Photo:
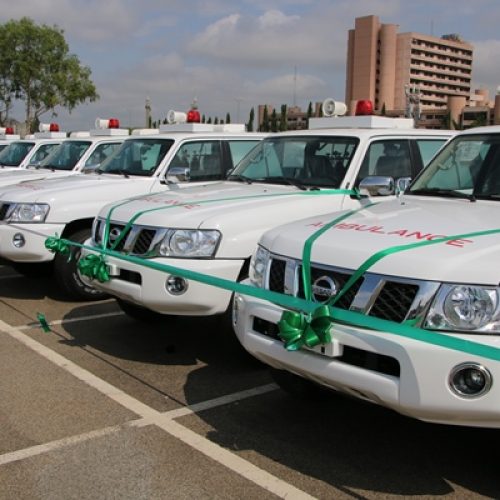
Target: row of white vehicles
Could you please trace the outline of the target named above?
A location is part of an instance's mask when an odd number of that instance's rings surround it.
[[[0,190],[0,257],[21,270],[32,271],[48,265],[65,292],[79,299],[115,297],[125,313],[142,320],[154,315],[204,316],[218,314],[229,319],[244,349],[271,367],[277,383],[290,392],[312,394],[321,386],[391,408],[404,414],[430,422],[491,427],[500,427],[499,380],[499,279],[494,266],[500,230],[495,221],[500,188],[497,155],[500,151],[500,127],[479,128],[456,134],[451,131],[414,129],[412,120],[370,116],[332,116],[310,120],[309,130],[262,135],[238,131],[235,124],[218,133],[204,124],[185,124],[153,134],[142,131],[125,138],[119,150],[90,174],[25,182]],[[87,273],[75,263],[81,257],[80,263],[95,260],[103,273]],[[51,243],[70,241],[72,258]]]

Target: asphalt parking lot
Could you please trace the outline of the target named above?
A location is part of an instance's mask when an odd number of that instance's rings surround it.
[[[267,370],[244,353],[232,333],[224,330],[218,318],[170,319],[154,324],[139,323],[123,315],[112,299],[97,303],[66,302],[48,279],[27,279],[7,266],[0,266],[0,499],[72,499],[259,498],[430,498],[499,498],[500,433],[496,430],[463,428],[422,423],[382,408],[333,395],[311,401],[297,400],[276,387]],[[43,314],[51,329],[44,328],[36,314]]]

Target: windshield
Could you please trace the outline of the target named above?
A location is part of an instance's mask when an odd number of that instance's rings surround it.
[[[22,162],[31,149],[35,146],[35,142],[14,142],[0,152],[0,165],[7,166],[19,166]]]
[[[265,182],[281,184],[292,184],[308,188],[320,187],[338,188],[345,176],[359,141],[356,137],[336,136],[290,136],[288,137],[271,137],[263,140],[242,160],[227,179],[234,181],[257,182]]]
[[[152,176],[174,142],[172,139],[151,138],[139,138],[124,141],[120,148],[115,154],[104,161],[96,171],[99,173],[116,174],[138,176]]]
[[[500,198],[500,134],[485,134],[483,135],[462,135],[455,138],[446,145],[414,181],[409,189],[408,194],[470,197],[469,198]]]
[[[91,145],[91,141],[71,140],[67,140],[62,143],[46,158],[40,163],[40,167],[55,170],[72,170]]]
[[[48,144],[44,144],[40,145],[38,149],[33,154],[29,161],[30,166],[38,165],[54,151],[59,145],[58,143],[50,143]]]

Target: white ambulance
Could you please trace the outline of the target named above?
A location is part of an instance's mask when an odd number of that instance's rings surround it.
[[[97,251],[105,247],[124,254],[144,258],[146,262],[167,264],[232,280],[241,280],[247,277],[250,257],[262,233],[279,224],[337,209],[362,206],[370,200],[359,199],[355,190],[363,182],[376,185],[381,178],[369,176],[383,174],[402,181],[417,174],[428,160],[452,135],[451,131],[414,129],[412,120],[370,116],[332,116],[324,118],[311,119],[309,130],[273,134],[261,142],[239,165],[224,182],[164,193],[107,205],[101,209],[94,225],[92,238],[88,243]],[[143,318],[151,311],[167,315],[212,315],[227,312],[231,296],[230,292],[147,267],[112,256],[105,256],[111,279],[104,282],[94,279],[86,282],[116,297],[123,310],[132,317]],[[384,194],[395,194],[394,184]],[[388,195],[376,198],[388,200]],[[86,248],[85,255],[93,252]]]
[[[5,175],[18,170],[23,170],[31,166],[37,165],[53,151],[67,137],[66,133],[59,130],[59,126],[55,123],[50,124],[40,124],[39,131],[20,140],[18,135],[16,140],[10,140],[7,146],[0,151],[0,175]]]
[[[95,128],[89,131],[82,131],[72,132],[67,139],[65,132],[58,132],[58,124],[41,124],[41,132],[34,134],[34,138],[17,141],[0,153],[0,164],[16,163],[21,154],[26,154],[17,167],[0,167],[0,187],[38,179],[66,177],[66,176],[90,171],[95,168],[105,159],[113,154],[129,134],[129,130],[120,128],[119,120],[115,118],[109,119],[96,119]]]
[[[475,128],[462,132],[450,141],[412,183],[404,194],[394,201],[367,206],[355,212],[346,211],[320,215],[277,227],[263,235],[252,260],[249,284],[262,295],[236,295],[234,303],[235,331],[241,343],[252,355],[271,366],[277,382],[289,392],[312,394],[319,385],[384,406],[406,415],[429,422],[484,427],[500,427],[500,271],[498,266],[500,246],[500,132],[499,126]],[[391,181],[387,177],[378,184],[377,191],[390,189]]]
[[[27,181],[0,189],[0,257],[24,274],[37,274],[43,271],[48,271],[54,274],[62,289],[69,298],[92,300],[103,298],[104,294],[83,283],[76,269],[78,250],[72,258],[51,252],[45,245],[46,237],[58,235],[81,243],[90,236],[92,223],[103,204],[131,197],[165,191],[174,192],[182,186],[191,183],[205,184],[225,178],[228,171],[232,169],[247,152],[257,145],[266,134],[246,132],[244,124],[217,124],[185,123],[163,124],[160,129],[134,130],[131,136],[125,139],[120,149],[88,174],[55,179]],[[43,168],[65,168],[63,162],[59,163],[59,156],[53,156]],[[90,157],[82,155],[81,160],[94,163]],[[69,138],[63,146],[71,145],[74,140]],[[91,142],[91,138],[80,140]]]

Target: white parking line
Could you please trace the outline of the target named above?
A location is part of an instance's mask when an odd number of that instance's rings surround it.
[[[210,458],[257,485],[281,498],[310,499],[314,497],[273,475],[180,424],[172,419],[173,415],[177,415],[174,411],[163,414],[139,401],[118,388],[103,380],[23,333],[19,328],[13,327],[0,320],[0,329],[53,363],[132,412],[145,419]],[[204,403],[192,406],[199,409]],[[78,442],[78,437],[74,437],[75,442]],[[220,401],[225,398],[216,398]],[[194,410],[189,409],[188,414]]]
[[[125,424],[108,427],[82,434],[68,437],[42,444],[0,455],[0,466],[17,461],[21,460],[66,447],[119,432],[126,427],[135,426],[138,421],[139,423],[142,419],[126,422]]]

